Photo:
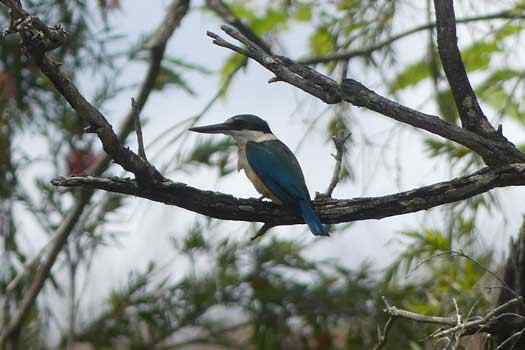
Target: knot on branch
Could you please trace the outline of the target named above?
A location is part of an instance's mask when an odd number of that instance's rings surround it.
[[[341,84],[341,89],[343,93],[343,98],[349,102],[356,106],[362,107],[368,104],[368,96],[372,91],[365,86],[361,83],[353,79],[344,79]]]
[[[7,33],[14,33],[19,34],[25,47],[31,50],[43,53],[56,49],[65,43],[68,37],[68,35],[62,26],[60,25],[49,27],[42,23],[38,18],[30,16],[23,16],[14,21]]]

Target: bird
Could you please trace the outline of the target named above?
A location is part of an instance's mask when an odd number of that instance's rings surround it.
[[[328,230],[321,222],[313,206],[309,192],[307,188],[302,170],[297,159],[291,150],[273,134],[267,122],[258,116],[250,114],[242,114],[231,117],[222,123],[188,128],[192,132],[211,134],[224,134],[232,137],[238,147],[238,158],[237,171],[243,169],[246,175],[263,198],[267,198],[278,205],[288,206],[301,216],[313,234],[317,236],[328,236]]]

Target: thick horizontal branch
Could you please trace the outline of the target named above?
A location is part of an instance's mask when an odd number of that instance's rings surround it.
[[[447,122],[439,117],[423,113],[400,104],[376,93],[355,80],[347,79],[340,85],[332,79],[303,64],[299,64],[283,56],[278,56],[264,51],[234,28],[227,26],[220,27],[231,37],[242,43],[245,47],[239,47],[230,43],[214,33],[208,32],[214,43],[219,46],[224,47],[250,57],[275,74],[271,81],[284,81],[303,90],[329,104],[335,104],[345,101],[357,106],[363,107],[404,123],[427,131],[458,143],[472,150],[480,155],[488,165],[495,165],[509,163],[520,163],[525,162],[525,155],[520,152],[509,141],[486,138]]]
[[[298,63],[307,64],[313,64],[326,63],[336,61],[345,61],[356,57],[367,56],[378,50],[379,50],[388,46],[399,40],[425,30],[430,30],[436,27],[436,22],[433,22],[424,24],[402,32],[387,38],[377,43],[367,47],[354,50],[342,51],[328,55],[322,56],[308,57],[297,60]],[[517,11],[509,10],[479,16],[469,17],[459,19],[455,22],[458,24],[464,24],[473,22],[500,19],[525,19],[525,14],[515,12]]]
[[[499,187],[525,185],[525,164],[514,164],[497,168],[485,168],[471,175],[391,195],[371,198],[339,199],[316,199],[314,203],[323,223],[330,224],[361,220],[376,219],[420,211],[444,204],[463,200]],[[142,188],[135,180],[122,178],[73,177],[65,178],[61,177],[51,181],[56,186],[93,188],[140,197],[178,207],[219,219],[269,223],[275,225],[287,225],[304,223],[304,221],[290,210],[265,201],[254,199],[240,199],[221,193],[200,190],[187,185],[168,181],[156,184],[154,188]]]

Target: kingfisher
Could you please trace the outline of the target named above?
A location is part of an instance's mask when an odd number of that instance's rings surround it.
[[[295,156],[290,149],[273,134],[267,122],[258,116],[247,114],[232,116],[223,123],[189,128],[190,131],[212,134],[218,133],[232,136],[238,147],[238,171],[243,170],[258,192],[265,198],[271,199],[275,204],[287,206],[294,209],[296,213],[302,217],[314,235],[324,236],[328,235],[327,229],[321,222],[315,211],[307,188],[302,170]]]

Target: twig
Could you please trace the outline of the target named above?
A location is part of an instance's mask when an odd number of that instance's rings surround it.
[[[525,331],[525,328],[524,328],[519,331],[513,334],[500,344],[498,346],[495,350],[503,350],[507,344],[508,346],[512,341],[516,341],[517,342],[521,338]]]
[[[400,309],[394,306],[389,306],[385,309],[385,313],[392,317],[398,317],[408,319],[416,322],[425,323],[445,325],[451,326],[456,325],[457,318],[454,316],[445,317],[439,316],[429,316],[416,313],[406,310]]]
[[[334,191],[340,180],[341,176],[341,170],[343,158],[344,154],[346,150],[345,143],[352,134],[348,133],[346,136],[342,135],[334,136],[332,139],[334,143],[336,150],[336,154],[332,156],[335,158],[336,162],[330,183],[324,195],[329,198],[331,198]]]
[[[416,271],[419,267],[435,258],[442,257],[461,257],[467,259],[473,263],[485,272],[489,274],[500,283],[502,288],[503,288],[516,297],[520,295],[514,290],[500,277],[494,272],[490,270],[484,266],[479,262],[470,256],[461,251],[450,250],[445,252],[439,253],[431,256],[418,262],[411,272]]]
[[[371,46],[354,50],[345,51],[323,56],[308,57],[297,60],[298,63],[313,65],[312,64],[326,63],[336,61],[348,60],[357,57],[369,55],[376,51],[388,46],[399,40],[419,32],[432,29],[436,27],[436,22],[430,22],[430,23],[418,26],[387,38]],[[525,15],[511,10],[504,11],[478,16],[462,18],[456,21],[457,24],[465,24],[480,21],[503,19],[524,19]]]
[[[5,291],[7,295],[16,289],[16,288],[26,275],[34,272],[48,249],[54,244],[58,237],[59,236],[55,235],[45,245],[31,260],[29,263],[25,264],[23,268],[8,284]]]
[[[488,325],[489,321],[495,317],[498,313],[507,308],[515,304],[523,302],[523,297],[518,297],[508,301],[508,302],[499,306],[495,308],[489,312],[483,317],[472,321],[468,321],[447,329],[436,332],[433,336],[435,338],[439,338],[447,336],[456,332],[460,330],[472,329],[473,328],[482,331],[486,325]]]
[[[448,347],[449,350],[455,350],[457,349],[459,345],[460,339],[464,330],[464,328],[460,328],[458,331],[453,333],[450,337],[450,341]],[[461,327],[462,323],[462,319],[457,302],[455,298],[452,298],[453,303],[456,314],[455,313],[456,319],[456,325]]]
[[[276,226],[275,224],[265,223],[263,225],[257,232],[254,236],[252,236],[250,240],[253,241],[261,237],[265,234],[271,229]]]
[[[386,345],[388,337],[389,332],[392,327],[394,322],[397,318],[397,316],[393,316],[391,315],[386,322],[382,332],[378,325],[378,343],[374,346],[373,350],[380,350]],[[389,309],[391,307],[387,300],[385,296],[382,297],[382,298],[386,308],[385,310]]]
[[[379,334],[378,335],[378,343],[374,346],[373,350],[379,350],[383,348],[386,345],[389,332],[392,327],[393,323],[396,319],[395,317],[389,317],[386,323],[385,324],[383,331],[378,330]]]
[[[271,52],[270,46],[263,40],[252,30],[248,26],[243,23],[241,19],[237,17],[225,3],[221,0],[206,0],[207,7],[213,11],[226,22],[230,25],[234,27],[250,40],[255,43],[262,49],[268,53]]]
[[[449,327],[445,329],[439,329],[430,335],[429,338],[438,339],[449,338],[449,342],[447,346],[450,349],[456,349],[459,344],[459,340],[462,335],[473,334],[479,332],[491,332],[490,324],[494,321],[499,322],[503,322],[498,318],[501,314],[501,311],[513,305],[523,301],[522,297],[515,298],[493,309],[482,317],[476,317],[472,320],[463,322],[457,303],[454,298],[453,301],[456,315],[447,317],[423,315],[389,305],[385,298],[383,297],[386,307],[384,312],[392,317],[402,318],[421,323],[437,324]]]
[[[134,116],[137,139],[138,145],[138,153],[141,158],[145,161],[148,162],[145,151],[144,146],[143,137],[140,119],[140,112],[134,98],[131,98],[132,112]]]

